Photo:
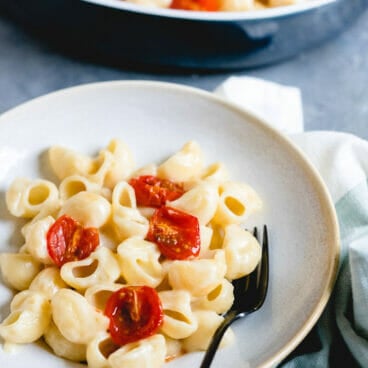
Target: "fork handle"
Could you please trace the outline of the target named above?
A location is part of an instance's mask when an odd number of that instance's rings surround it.
[[[242,315],[235,311],[231,311],[225,315],[224,319],[215,332],[215,333],[207,350],[200,366],[200,368],[209,368],[212,362],[224,334],[229,326],[237,319]]]

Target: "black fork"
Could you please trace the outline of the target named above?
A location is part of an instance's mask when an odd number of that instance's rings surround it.
[[[209,368],[215,355],[222,338],[228,327],[236,320],[246,316],[258,310],[263,304],[266,297],[268,287],[269,271],[268,237],[267,228],[264,224],[262,239],[262,257],[256,269],[250,274],[235,280],[232,283],[234,287],[234,301],[232,306],[224,316],[224,320],[217,329],[206,352],[201,364],[200,368]],[[258,232],[256,227],[253,232],[253,234],[258,241]]]

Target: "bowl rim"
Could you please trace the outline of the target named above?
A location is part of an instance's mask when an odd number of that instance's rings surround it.
[[[0,125],[12,119],[12,115],[16,114],[24,108],[28,108],[29,105],[47,102],[47,99],[57,97],[62,98],[63,95],[76,94],[88,89],[99,89],[103,91],[104,88],[119,87],[128,88],[133,87],[148,88],[163,88],[193,94],[211,101],[235,112],[239,114],[254,124],[258,124],[276,140],[277,140],[289,150],[311,180],[317,193],[321,199],[321,204],[323,212],[330,215],[329,222],[331,228],[325,241],[330,245],[331,259],[331,263],[326,278],[326,282],[320,298],[299,330],[289,342],[275,353],[266,361],[257,367],[260,368],[270,368],[281,361],[297,347],[313,327],[323,312],[332,293],[334,285],[336,281],[338,273],[341,249],[340,244],[340,231],[336,211],[330,194],[321,176],[310,160],[298,146],[287,136],[272,126],[264,119],[260,117],[255,113],[243,108],[212,93],[196,87],[188,86],[175,83],[146,80],[116,80],[82,84],[48,93],[30,100],[0,114]]]
[[[254,21],[255,20],[279,18],[298,14],[318,8],[338,1],[340,0],[311,0],[296,4],[276,7],[261,10],[217,12],[189,11],[163,8],[159,8],[139,5],[120,0],[81,0],[79,1],[90,3],[95,5],[147,15],[159,16],[167,18],[193,20],[212,21],[223,21],[246,20]]]

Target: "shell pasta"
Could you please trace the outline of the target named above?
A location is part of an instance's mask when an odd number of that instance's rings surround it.
[[[27,344],[43,339],[55,355],[74,362],[81,362],[92,368],[162,368],[165,362],[187,353],[206,349],[213,334],[234,301],[232,281],[253,271],[262,257],[259,242],[246,229],[246,223],[251,216],[262,209],[262,201],[258,194],[249,184],[232,181],[224,162],[206,164],[204,152],[197,142],[189,141],[164,161],[135,168],[133,153],[125,143],[118,139],[114,139],[94,157],[60,146],[51,147],[48,152],[51,167],[59,181],[54,183],[43,179],[15,178],[5,195],[7,208],[13,216],[28,219],[20,231],[25,240],[18,253],[0,253],[0,270],[4,281],[15,293],[10,305],[10,313],[0,324],[0,341],[9,344]],[[222,347],[235,339],[230,329],[222,340]]]
[[[164,8],[178,9],[190,11],[248,11],[266,9],[266,8],[275,7],[292,5],[304,2],[310,0],[211,0],[207,1],[197,0],[127,0],[128,2],[149,7]]]

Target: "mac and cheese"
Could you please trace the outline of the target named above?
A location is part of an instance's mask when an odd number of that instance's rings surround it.
[[[125,143],[115,139],[94,158],[59,146],[52,147],[49,151],[51,167],[60,181],[58,185],[43,179],[16,178],[6,193],[6,203],[11,214],[30,220],[22,229],[24,244],[17,254],[4,253],[0,255],[0,268],[5,282],[17,292],[10,306],[10,315],[0,323],[0,335],[6,343],[22,344],[34,342],[42,337],[56,355],[74,361],[85,361],[90,368],[160,368],[166,361],[184,353],[206,349],[214,332],[223,319],[222,314],[229,310],[234,300],[232,281],[253,271],[262,256],[258,241],[243,228],[248,217],[262,208],[262,202],[256,191],[247,184],[230,181],[228,171],[223,163],[205,164],[203,151],[195,141],[188,142],[166,161],[135,169],[133,155]],[[230,329],[225,336],[223,344],[229,343],[233,337]]]

